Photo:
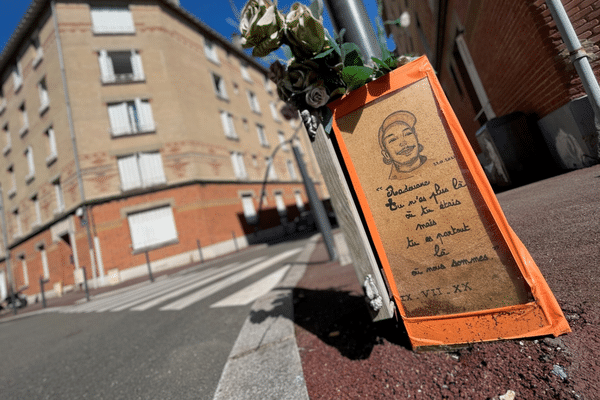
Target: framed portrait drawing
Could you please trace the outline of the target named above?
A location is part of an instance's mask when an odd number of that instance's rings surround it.
[[[491,340],[565,333],[570,330],[559,306],[535,263],[508,223],[477,159],[425,56],[410,63],[330,104],[333,111],[332,139],[388,287],[414,347],[439,346]]]

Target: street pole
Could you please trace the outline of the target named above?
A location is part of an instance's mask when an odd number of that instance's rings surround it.
[[[346,29],[343,38],[343,42],[353,42],[359,47],[363,56],[370,61],[372,57],[381,58],[381,51],[378,40],[369,18],[362,0],[324,0],[331,21],[335,31],[339,33],[342,29]]]
[[[311,211],[316,222],[317,226],[323,237],[330,261],[336,260],[336,256],[331,226],[323,205],[317,194],[314,184],[308,173],[300,152],[296,144],[292,141],[291,146],[304,183],[305,188],[311,207]]]
[[[7,227],[4,209],[3,196],[3,192],[1,184],[0,186],[0,215],[2,234],[3,245],[5,253],[5,263],[7,272],[9,291],[12,301],[11,301],[13,312],[16,316],[17,312],[15,295],[14,286],[14,278],[12,274],[12,271],[10,259],[10,251],[8,247]]]
[[[595,115],[597,130],[600,123],[600,87],[592,69],[589,58],[590,57],[582,47],[578,37],[560,0],[545,0],[548,8],[556,24],[562,38],[569,52],[571,60],[582,82],[582,84],[590,102]],[[600,155],[600,142],[597,147],[597,151]],[[600,131],[596,133],[600,136]]]

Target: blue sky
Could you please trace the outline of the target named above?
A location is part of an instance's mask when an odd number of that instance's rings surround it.
[[[229,1],[225,0],[180,0],[181,6],[218,32],[229,39],[232,33],[236,31],[236,28],[228,23],[228,19],[237,21]],[[10,36],[15,29],[30,4],[29,0],[0,0],[0,5],[3,9],[0,13],[0,47],[3,50]],[[377,16],[377,4],[376,0],[363,0],[363,1],[372,20]],[[295,1],[288,0],[279,0],[278,4],[278,8],[286,12]],[[237,9],[241,10],[246,2],[246,0],[232,0]],[[333,31],[326,15],[326,21],[325,25],[333,35]],[[300,0],[306,5],[310,4],[310,0]],[[394,49],[392,45],[389,49]]]

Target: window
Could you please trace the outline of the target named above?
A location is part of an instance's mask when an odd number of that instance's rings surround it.
[[[238,139],[238,136],[233,122],[233,118],[231,114],[226,111],[221,111],[221,119],[224,131],[226,137],[230,139]]]
[[[55,194],[56,204],[56,208],[53,213],[57,214],[63,212],[65,209],[65,204],[61,184],[59,179],[56,180],[52,182],[54,188]]]
[[[281,121],[279,114],[279,112],[274,102],[270,102],[270,109],[274,120],[278,122]]]
[[[25,286],[29,286],[29,280],[27,264],[26,260],[24,255],[20,255],[19,258],[21,260],[21,264],[23,276],[23,285]]]
[[[26,158],[29,172],[28,173],[25,179],[27,183],[31,182],[33,179],[35,175],[35,169],[34,158],[32,148],[33,147],[29,146],[26,149],[24,154]]]
[[[247,178],[247,174],[244,161],[243,154],[239,152],[232,152],[231,155],[231,160],[234,171],[235,177],[239,179],[245,179]]]
[[[38,84],[38,89],[40,101],[40,105],[39,112],[41,114],[45,112],[49,107],[50,100],[49,98],[47,86],[45,77]]]
[[[91,10],[92,32],[96,34],[120,34],[135,33],[135,28],[131,12],[127,7],[93,7]]]
[[[295,168],[292,161],[291,160],[287,160],[286,163],[289,175],[292,181],[293,180],[297,180],[298,178],[297,174],[296,173]]]
[[[0,89],[0,116],[6,109],[7,104],[6,99],[4,96],[4,94],[1,88]]]
[[[136,50],[126,51],[111,51],[101,50],[98,57],[99,61],[102,83],[115,83],[137,81],[143,81],[145,78],[140,54]]]
[[[14,170],[14,165],[10,165],[7,169],[7,172],[10,178],[10,180],[12,184],[11,188],[8,190],[7,195],[10,198],[14,197],[16,193],[17,188],[16,177]]]
[[[40,42],[39,37],[35,36],[32,40],[32,45],[34,46],[36,54],[33,60],[32,65],[33,63],[33,68],[35,68],[39,65],[43,58],[43,49]]]
[[[258,222],[258,218],[254,204],[253,196],[250,194],[242,194],[242,200],[243,212],[246,220],[248,224],[255,224]]]
[[[138,98],[134,100],[120,103],[110,104],[108,106],[109,117],[113,136],[119,136],[123,135],[154,131],[155,128],[152,111],[150,104],[147,100],[142,100]]]
[[[257,125],[256,124],[259,141],[259,143],[264,147],[268,147],[269,145],[264,128],[262,125],[258,124]]]
[[[243,79],[249,82],[252,82],[248,69],[248,67],[247,63],[243,62],[242,62],[240,66],[241,76],[242,74]]]
[[[4,133],[5,139],[5,145],[3,149],[3,154],[6,155],[11,149],[12,143],[11,134],[10,136],[9,126],[7,122],[2,128]]]
[[[205,39],[204,44],[205,53],[208,59],[213,62],[217,64],[220,64],[219,58],[216,49],[216,47],[213,42],[207,39]]]
[[[22,72],[21,65],[20,63],[17,63],[15,67],[13,67],[12,75],[13,77],[13,83],[14,91],[17,92],[21,89],[23,82]]]
[[[128,220],[132,242],[133,251],[157,247],[176,242],[178,238],[173,213],[170,206],[166,206],[128,215]]]
[[[22,228],[21,221],[18,208],[13,210],[13,213],[12,211],[15,226],[13,227],[15,228],[13,237],[16,238],[22,236]]]
[[[223,99],[228,99],[228,98],[225,85],[223,78],[216,74],[212,73],[213,83],[215,92],[217,96]]]
[[[263,76],[264,82],[264,86],[267,93],[272,94],[273,90],[272,87],[272,83],[270,79],[266,76]]]
[[[31,224],[32,228],[41,224],[41,219],[42,221],[41,215],[41,211],[39,201],[37,194],[31,197],[31,202],[33,207],[34,213],[34,219]]]
[[[284,215],[287,214],[287,209],[285,203],[283,199],[282,192],[279,191],[274,193],[275,197],[276,206],[277,210],[280,215]]]
[[[300,154],[304,155],[305,153],[301,142],[298,138],[294,138],[293,143],[296,148],[297,148]]]
[[[54,131],[52,127],[49,127],[44,133],[46,137],[46,139],[48,150],[48,156],[46,157],[46,161],[47,165],[51,164],[53,162],[57,159],[57,151],[56,140]]]
[[[304,202],[300,191],[296,191],[295,190],[294,195],[296,201],[296,205],[299,211],[299,212],[303,212],[305,208]]]
[[[266,157],[266,159],[265,159],[268,170],[268,179],[275,180],[279,179],[278,178],[274,165],[272,157]]]
[[[247,91],[249,103],[251,110],[256,113],[260,113],[260,107],[256,94],[251,91]]]
[[[29,126],[28,118],[25,107],[25,103],[24,102],[20,105],[19,110],[22,125],[19,131],[19,134],[21,137],[27,133]]]
[[[151,153],[138,153],[119,158],[118,161],[118,166],[121,182],[121,190],[127,190],[143,187],[150,187],[156,185],[161,184],[166,182],[161,156],[159,152],[153,152]]]
[[[281,149],[285,151],[289,151],[289,147],[287,143],[286,144],[286,140],[284,132],[280,131],[278,131],[278,139],[281,146]]]

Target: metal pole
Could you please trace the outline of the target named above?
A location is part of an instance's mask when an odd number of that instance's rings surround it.
[[[200,241],[201,240],[197,239],[197,245],[200,257],[200,262],[202,263],[204,262],[203,255],[201,247]]]
[[[12,274],[11,262],[10,257],[10,250],[8,247],[8,243],[7,228],[6,219],[4,211],[3,192],[1,184],[0,187],[0,217],[2,233],[2,237],[3,245],[5,253],[5,262],[8,280],[9,290],[13,312],[13,314],[17,315],[17,310],[15,302],[15,291],[13,290],[14,284],[14,278]]]
[[[236,238],[235,232],[233,231],[232,230],[232,235],[233,241],[235,248],[236,252],[240,251],[239,250]]]
[[[335,31],[339,33],[341,29],[345,29],[344,42],[353,42],[359,47],[363,56],[370,61],[372,57],[381,58],[381,51],[376,34],[370,22],[369,18],[362,0],[325,0],[324,2],[327,8],[329,16]]]
[[[145,251],[145,256],[148,270],[150,282],[154,282],[154,279],[152,273],[149,256],[148,251]]]
[[[89,294],[89,290],[87,280],[86,271],[85,266],[80,267],[82,268],[83,277],[85,292],[86,296],[86,300],[89,302],[90,301]]]
[[[570,54],[571,60],[582,82],[582,84],[593,109],[596,119],[596,124],[600,123],[600,87],[594,73],[589,61],[589,56],[582,47],[578,37],[560,0],[546,0],[546,3],[559,31],[562,38]],[[600,154],[600,142],[598,145],[598,151]]]
[[[40,275],[39,281],[40,285],[41,296],[42,300],[42,307],[45,308],[47,307],[44,289],[44,285],[45,281],[43,277],[43,276]]]
[[[311,207],[312,212],[318,228],[324,239],[325,244],[329,257],[332,261],[336,259],[336,255],[331,227],[330,223],[322,203],[317,194],[314,184],[307,171],[300,152],[296,145],[292,142],[292,148],[295,158],[300,171]]]

